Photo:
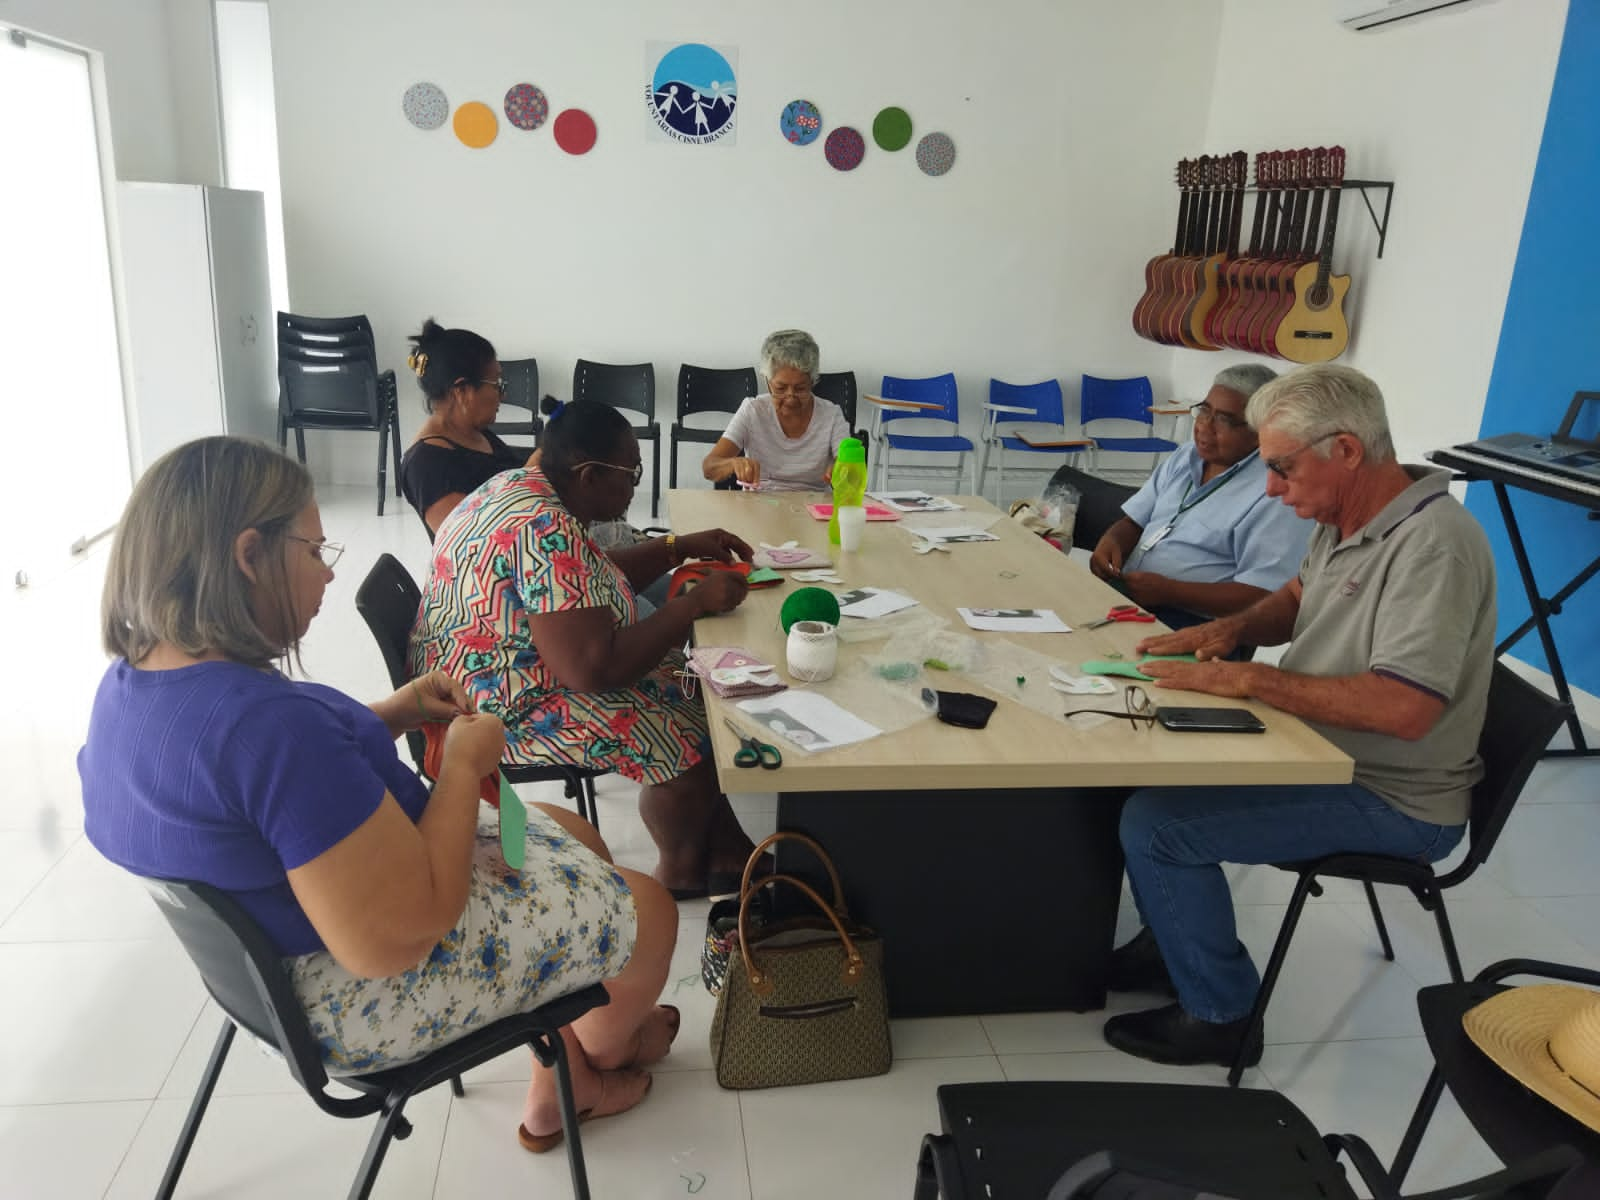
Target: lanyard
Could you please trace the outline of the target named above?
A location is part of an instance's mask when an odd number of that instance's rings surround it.
[[[1188,498],[1194,487],[1194,481],[1190,479],[1171,523],[1175,523],[1177,517],[1200,504],[1222,489],[1230,481],[1258,451],[1241,460],[1208,485],[1203,485],[1203,490],[1190,502]]]

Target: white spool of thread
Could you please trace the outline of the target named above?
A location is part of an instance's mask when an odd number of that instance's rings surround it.
[[[831,678],[835,669],[837,657],[837,630],[833,624],[819,621],[799,621],[790,627],[786,647],[788,672],[792,677],[803,682],[819,682]]]

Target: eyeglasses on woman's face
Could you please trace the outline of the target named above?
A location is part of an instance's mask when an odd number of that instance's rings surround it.
[[[1312,440],[1282,456],[1264,460],[1265,467],[1281,479],[1287,480],[1295,459],[1306,451],[1332,438],[1339,436],[1342,431],[1333,431]]]
[[[587,466],[598,466],[609,470],[626,472],[630,475],[632,484],[636,487],[641,483],[644,468],[642,462],[630,467],[596,460],[588,460],[575,465],[574,470]]]
[[[1233,432],[1241,431],[1248,428],[1248,422],[1242,417],[1216,410],[1205,400],[1191,406],[1189,410],[1196,424],[1209,423],[1222,430]]]
[[[302,543],[310,546],[312,555],[325,567],[331,570],[345,551],[345,546],[341,543],[330,541],[324,538],[313,539],[291,534],[285,534],[286,539]]]

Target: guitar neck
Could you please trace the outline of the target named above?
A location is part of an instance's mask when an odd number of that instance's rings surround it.
[[[1315,292],[1318,297],[1323,296],[1331,274],[1332,258],[1343,179],[1345,153],[1342,147],[1336,147],[1330,152],[1328,177],[1329,187],[1326,222],[1324,227],[1321,252],[1319,256]]]
[[[1267,193],[1263,190],[1266,184],[1265,167],[1266,153],[1257,153],[1255,167],[1257,188],[1249,249],[1249,256],[1254,257],[1259,255],[1262,249],[1262,234],[1267,205]]]
[[[1238,257],[1242,220],[1244,187],[1248,169],[1248,157],[1244,151],[1237,151],[1233,157],[1232,172],[1233,170],[1230,217],[1226,244],[1222,251],[1230,258]]]

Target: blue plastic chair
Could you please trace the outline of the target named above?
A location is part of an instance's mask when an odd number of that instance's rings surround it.
[[[978,494],[985,495],[985,484],[990,458],[993,453],[998,474],[996,499],[998,503],[1004,500],[1005,455],[1008,450],[1028,455],[1069,456],[1093,448],[1093,442],[1085,437],[1078,445],[1042,447],[1030,445],[1018,436],[1016,426],[1033,424],[1047,427],[1028,432],[1033,441],[1067,441],[1063,394],[1058,380],[1052,379],[1035,384],[1017,385],[991,378],[984,432],[978,460]],[[1061,463],[1053,461],[1020,469],[1053,472]],[[1010,434],[1001,430],[1001,424],[1011,428]]]
[[[958,491],[965,468],[965,455],[975,451],[973,442],[956,432],[947,435],[900,433],[890,432],[887,428],[891,422],[907,419],[939,422],[959,431],[959,411],[956,379],[952,373],[935,377],[914,379],[883,376],[881,397],[939,405],[938,409],[903,411],[883,409],[879,418],[878,435],[881,447],[878,463],[878,488],[888,487],[891,450],[925,453],[956,454],[955,486]],[[936,471],[948,468],[918,466],[916,470]]]
[[[1128,453],[1149,453],[1153,455],[1152,469],[1160,462],[1160,456],[1178,449],[1177,443],[1155,436],[1150,409],[1153,405],[1153,391],[1148,377],[1108,380],[1085,374],[1082,378],[1080,405],[1080,424],[1085,434],[1093,439],[1092,469],[1098,469],[1100,450]],[[1089,434],[1090,422],[1108,419],[1140,423],[1150,433],[1143,437],[1103,437]]]

